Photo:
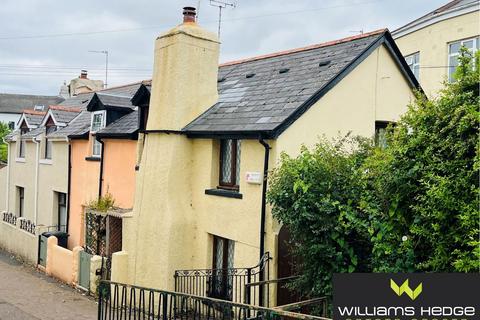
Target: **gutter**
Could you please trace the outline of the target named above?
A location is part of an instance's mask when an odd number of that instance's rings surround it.
[[[263,145],[265,149],[264,164],[264,173],[262,189],[261,217],[260,230],[260,262],[265,254],[265,234],[266,212],[266,197],[268,176],[269,154],[271,148],[267,142],[260,138],[259,143]],[[261,286],[259,288],[260,306],[263,306],[264,288],[265,287]],[[261,268],[259,276],[259,281],[264,281],[265,276],[263,268],[262,270]]]
[[[96,136],[95,139],[101,144],[102,148],[101,147],[100,164],[99,183],[99,187],[98,196],[99,200],[102,196],[103,178],[104,156],[104,150],[105,148],[104,141],[100,139],[102,138]]]

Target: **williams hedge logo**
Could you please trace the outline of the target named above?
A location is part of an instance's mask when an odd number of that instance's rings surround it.
[[[400,296],[404,293],[409,296],[411,300],[415,300],[421,293],[423,289],[422,283],[421,283],[413,290],[410,288],[409,283],[409,279],[405,280],[401,286],[398,286],[394,280],[390,278],[390,286],[393,291],[399,296]]]
[[[480,288],[480,273],[463,274],[459,273],[412,273],[408,274],[378,273],[353,273],[349,274],[334,274],[333,281],[333,320],[473,320],[480,320],[480,299],[478,299],[478,288]]]

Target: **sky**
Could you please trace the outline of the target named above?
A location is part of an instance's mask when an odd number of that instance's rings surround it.
[[[109,87],[151,78],[153,62],[153,47],[156,36],[182,22],[182,7],[189,6],[199,7],[198,23],[205,28],[217,33],[219,8],[211,5],[209,0],[84,0],[80,1],[62,0],[3,0],[0,9],[0,93],[14,93],[56,95],[62,83],[78,76],[82,68],[88,70],[90,79],[105,80],[105,54],[88,51],[109,51],[109,66],[108,81]],[[333,40],[386,27],[393,30],[445,4],[447,0],[223,0],[237,5],[222,9],[220,62],[224,62]]]

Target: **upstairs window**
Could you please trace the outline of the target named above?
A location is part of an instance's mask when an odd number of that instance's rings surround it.
[[[225,189],[235,190],[239,191],[240,165],[240,140],[230,139],[224,139],[220,141],[220,172],[219,187]]]
[[[105,120],[106,116],[105,111],[97,111],[93,113],[92,112],[91,129],[91,133],[95,133],[105,127]],[[101,155],[102,146],[101,143],[94,138],[93,140],[92,149],[92,156],[96,157],[100,157]]]
[[[18,153],[18,157],[21,158],[25,158],[26,144],[25,140],[23,139],[22,138],[23,135],[29,132],[29,130],[25,123],[22,123],[22,125],[20,131],[21,134],[19,144]]]
[[[46,128],[45,146],[44,157],[46,159],[52,159],[52,142],[49,140],[48,135],[56,131],[57,127],[54,125],[47,125]]]
[[[462,46],[466,48],[473,54],[479,49],[480,41],[480,37],[475,37],[477,38],[473,38],[457,41],[449,44],[448,67],[448,81],[451,82],[455,81],[454,74],[459,63],[458,61],[458,57],[460,54],[460,49]]]
[[[407,63],[407,64],[415,76],[417,80],[419,80],[419,76],[420,62],[419,63],[420,57],[420,53],[419,52],[406,56],[405,59]]]

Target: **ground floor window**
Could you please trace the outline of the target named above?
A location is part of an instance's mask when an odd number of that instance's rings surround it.
[[[16,188],[17,190],[17,209],[18,217],[24,217],[24,188],[22,187],[17,186]]]
[[[66,232],[67,226],[67,196],[65,193],[57,192],[58,210],[58,224],[57,228],[59,232],[60,231]]]

